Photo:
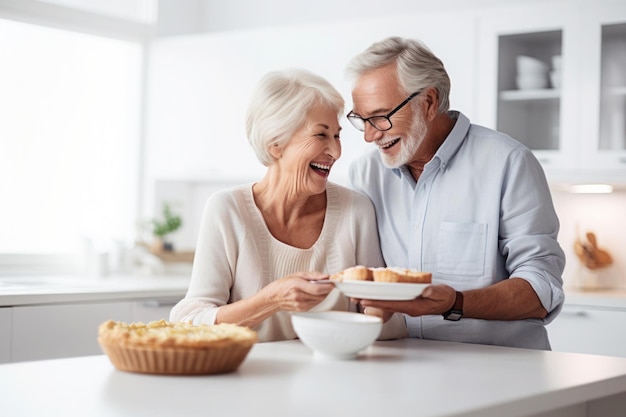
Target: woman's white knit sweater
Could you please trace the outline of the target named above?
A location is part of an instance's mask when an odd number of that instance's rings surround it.
[[[362,265],[373,267],[383,266],[373,207],[368,198],[354,191],[332,183],[327,183],[327,207],[322,231],[317,241],[308,249],[295,248],[279,241],[272,236],[253,198],[251,183],[215,193],[208,200],[205,206],[195,254],[191,281],[186,297],[173,308],[169,320],[214,324],[219,307],[251,296],[273,281],[298,271],[316,271],[332,274],[351,266]],[[281,311],[266,319],[256,329],[260,341],[277,341],[297,338],[291,324],[289,312]],[[316,309],[355,310],[350,305],[349,300],[335,289]]]

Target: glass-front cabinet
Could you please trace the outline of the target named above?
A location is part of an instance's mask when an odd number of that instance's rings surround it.
[[[511,8],[480,16],[480,41],[478,118],[477,122],[508,134],[532,149],[542,164],[551,182],[588,182],[605,181],[626,184],[626,6],[616,6],[610,1],[595,3],[582,1],[579,7],[565,7],[565,3]]]
[[[507,133],[536,151],[557,151],[561,148],[560,131],[561,98],[560,81],[560,73],[562,46],[562,30],[504,35],[498,36],[498,89],[497,130]]]
[[[600,132],[599,150],[624,150],[626,146],[626,109],[625,105],[626,97],[626,23],[621,24],[603,25],[601,30],[602,36],[601,58],[600,107]]]
[[[584,11],[583,28],[585,35],[583,46],[586,56],[582,69],[587,77],[582,89],[582,134],[588,140],[584,142],[584,153],[590,156],[585,160],[587,168],[616,173],[616,178],[626,182],[626,6],[600,8],[590,7]]]
[[[575,67],[576,45],[579,38],[574,30],[578,23],[577,13],[563,13],[563,7],[553,6],[518,6],[483,14],[480,18],[480,39],[479,80],[480,92],[478,106],[478,123],[508,134],[532,149],[548,173],[565,171],[575,168],[579,150],[572,138],[579,133],[577,102],[572,94],[576,84],[575,75],[567,70]]]

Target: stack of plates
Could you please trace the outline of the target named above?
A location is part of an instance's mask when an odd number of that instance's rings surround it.
[[[549,75],[552,87],[556,89],[560,88],[561,84],[561,63],[562,59],[561,55],[553,55],[552,58],[552,70]]]
[[[533,57],[523,55],[519,55],[516,60],[517,66],[517,76],[516,80],[518,88],[522,90],[547,88],[548,84],[548,66],[542,61]]]

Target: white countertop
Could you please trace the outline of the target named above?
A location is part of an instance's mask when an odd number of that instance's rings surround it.
[[[104,355],[0,365],[0,410],[2,415],[21,416],[41,415],[50,416],[190,416],[350,416],[369,417],[416,415],[423,417],[463,416],[468,417],[514,417],[561,410],[559,415],[617,416],[626,408],[626,359],[611,357],[518,349],[412,339],[377,342],[352,361],[325,361],[316,359],[308,348],[296,341],[257,344],[237,371],[231,374],[187,377],[134,374],[116,370]]]
[[[592,307],[608,309],[626,310],[626,290],[621,289],[589,290],[582,290],[574,288],[565,288],[565,305],[587,307]]]
[[[36,305],[58,303],[89,302],[114,300],[168,298],[183,298],[188,288],[190,277],[166,275],[162,276],[116,275],[103,278],[92,278],[67,276],[11,277],[0,277],[0,307],[27,305]]]

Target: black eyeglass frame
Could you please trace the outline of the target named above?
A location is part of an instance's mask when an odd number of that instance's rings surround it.
[[[382,116],[372,116],[368,118],[363,118],[355,114],[351,111],[347,114],[347,118],[355,128],[361,131],[365,131],[365,122],[368,122],[371,126],[380,131],[386,131],[390,130],[393,126],[390,117],[392,116],[402,108],[412,99],[425,90],[421,89],[411,94],[407,99],[406,99],[386,115]],[[389,124],[389,127],[385,129],[382,129],[376,126],[372,121],[372,119],[381,119],[379,118],[386,119]],[[362,127],[356,126],[358,125],[354,123],[362,123]],[[359,120],[360,122],[356,121]]]

